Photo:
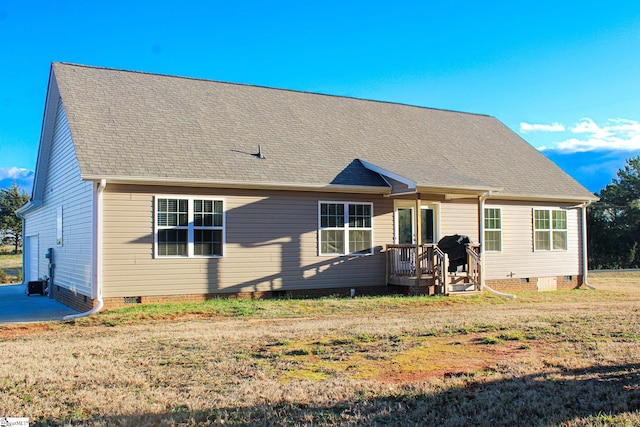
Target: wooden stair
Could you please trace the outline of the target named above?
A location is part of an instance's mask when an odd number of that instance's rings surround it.
[[[462,296],[477,295],[482,294],[482,291],[472,290],[468,290],[470,291],[453,291],[448,293],[447,295],[450,296]]]
[[[482,291],[477,290],[473,283],[469,283],[459,282],[456,283],[455,278],[451,277],[452,281],[448,286],[448,290],[447,295],[469,295],[480,294]]]

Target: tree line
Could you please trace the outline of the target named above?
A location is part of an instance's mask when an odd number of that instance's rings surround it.
[[[18,253],[21,249],[22,245],[22,220],[15,215],[16,210],[29,201],[29,196],[14,183],[12,187],[5,189],[0,189],[0,242],[4,245],[10,245],[14,253]]]
[[[589,268],[594,269],[613,269],[640,268],[640,155],[626,160],[625,166],[617,172],[617,177],[598,194],[600,200],[590,205],[588,212],[588,244]]]

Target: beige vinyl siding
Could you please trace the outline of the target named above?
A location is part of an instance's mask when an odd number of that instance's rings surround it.
[[[376,196],[274,191],[200,189],[114,185],[107,186],[104,196],[103,279],[105,297],[191,294],[259,291],[385,285],[385,266],[384,245],[392,241],[392,199]],[[224,256],[220,258],[153,258],[153,246],[154,196],[173,195],[180,196],[204,196],[224,200],[226,220]],[[373,236],[374,254],[369,256],[318,256],[318,203],[323,200],[373,203]]]
[[[498,252],[487,251],[484,253],[485,279],[489,280],[498,279],[515,278],[575,275],[580,274],[581,245],[580,241],[581,219],[580,210],[567,205],[529,202],[503,201],[487,200],[484,206],[488,208],[501,208],[502,230],[502,250]],[[566,251],[533,251],[533,213],[533,209],[567,209],[567,232],[568,246]],[[456,234],[467,235],[475,242],[479,242],[478,221],[478,200],[455,200],[441,203],[440,207],[441,237]]]
[[[457,234],[467,236],[475,243],[479,243],[478,200],[455,200],[457,201],[442,202],[440,215],[441,225],[440,239],[445,236]]]
[[[91,182],[82,181],[64,108],[62,103],[58,103],[51,147],[49,154],[48,165],[43,202],[41,207],[25,215],[25,236],[38,236],[38,277],[49,275],[48,266],[49,262],[45,257],[48,248],[53,248],[55,265],[54,284],[80,294],[95,297],[92,287],[93,267],[93,187]],[[63,246],[56,245],[56,217],[59,206],[63,208]]]
[[[581,219],[580,210],[567,205],[557,205],[537,203],[524,204],[515,202],[503,202],[490,200],[486,202],[486,207],[498,207],[502,209],[502,240],[503,244],[501,252],[484,252],[485,270],[485,278],[489,280],[510,278],[513,273],[514,278],[538,277],[576,275],[580,272],[581,246],[580,241]],[[534,251],[533,244],[533,209],[566,209],[567,215],[567,250],[541,251]]]

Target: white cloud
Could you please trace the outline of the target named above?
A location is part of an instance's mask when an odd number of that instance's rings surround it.
[[[34,172],[31,170],[15,167],[8,168],[0,168],[0,189],[12,187],[15,182],[21,190],[29,194],[30,194],[34,178]]]
[[[0,180],[21,180],[30,178],[33,174],[33,171],[23,168],[13,167],[8,168],[0,168]]]
[[[536,131],[541,132],[561,132],[565,131],[565,126],[559,123],[555,122],[549,125],[547,124],[531,124],[524,122],[520,122],[520,131],[524,133]]]
[[[640,151],[640,122],[634,120],[622,119],[610,119],[602,125],[599,125],[589,118],[583,118],[569,130],[576,136],[557,143],[554,148],[559,151],[568,153],[573,152],[600,151],[608,150],[615,151]]]

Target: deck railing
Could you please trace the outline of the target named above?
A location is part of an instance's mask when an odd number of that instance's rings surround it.
[[[418,272],[415,265],[420,265],[420,275],[424,275],[433,274],[433,253],[435,244],[425,244],[421,245],[405,244],[393,244],[387,245],[388,275],[396,277],[410,277],[417,276]]]
[[[411,244],[391,244],[386,246],[387,256],[387,270],[388,278],[401,278],[414,279],[419,283],[422,278],[431,277],[436,288],[435,292],[445,294],[456,290],[454,284],[459,286],[465,284],[479,291],[481,287],[481,269],[480,246],[476,244],[466,244],[467,263],[465,272],[448,273],[449,258],[436,244],[415,245]]]
[[[436,288],[435,294],[444,294],[448,293],[448,256],[438,247],[436,247],[434,252],[435,262],[434,280]]]
[[[468,255],[467,270],[467,275],[469,283],[473,284],[475,290],[480,291],[481,289],[481,268],[480,249],[479,245],[468,244],[466,247],[467,257]]]

